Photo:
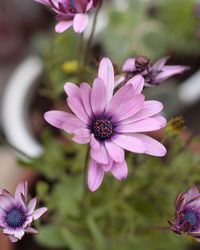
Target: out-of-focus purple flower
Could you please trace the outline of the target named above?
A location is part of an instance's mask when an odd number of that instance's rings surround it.
[[[164,146],[149,136],[142,134],[144,132],[158,130],[166,125],[166,119],[159,114],[163,108],[162,103],[155,101],[145,101],[144,97],[141,93],[144,83],[143,77],[138,75],[129,80],[126,85],[119,89],[113,96],[114,88],[114,71],[112,63],[108,58],[104,58],[100,63],[98,77],[94,80],[92,88],[86,83],[82,83],[79,87],[72,83],[66,83],[64,88],[68,96],[67,101],[69,107],[74,114],[58,111],[52,111],[46,112],[44,117],[48,123],[73,135],[72,140],[80,144],[85,144],[90,143],[91,149],[90,153],[91,157],[88,176],[88,186],[91,191],[95,191],[100,185],[106,172],[111,172],[115,178],[122,180],[127,178],[128,170],[124,155],[124,149],[137,153],[144,153],[161,157],[166,154],[166,150]]]
[[[160,59],[153,64],[151,64],[149,59],[143,56],[140,56],[135,58],[130,58],[126,60],[123,66],[123,72],[127,75],[124,77],[129,78],[130,78],[135,75],[140,74],[144,77],[146,86],[154,86],[160,84],[160,82],[164,81],[177,74],[180,74],[189,69],[189,67],[185,66],[174,65],[172,66],[166,66],[166,63],[169,57],[165,57]]]
[[[56,19],[58,22],[55,28],[56,32],[61,33],[63,32],[72,26],[73,26],[75,32],[80,33],[84,31],[88,24],[89,19],[87,13],[94,5],[93,4],[93,0],[33,0],[42,4],[46,5],[52,9],[56,14]]]
[[[15,196],[12,196],[7,190],[3,189],[0,190],[0,228],[2,228],[4,234],[8,235],[11,241],[14,242],[21,240],[25,233],[37,234],[38,233],[31,225],[33,221],[39,219],[43,214],[47,212],[47,208],[43,207],[36,210],[35,209],[37,201],[37,198],[33,198],[28,204],[27,198],[28,192],[27,182],[21,182],[17,187],[15,192]]]
[[[196,186],[192,186],[187,193],[179,193],[176,199],[176,206],[175,219],[172,221],[168,221],[171,226],[171,230],[176,233],[179,234],[185,233],[195,238],[196,238],[196,240],[200,241],[200,194]]]

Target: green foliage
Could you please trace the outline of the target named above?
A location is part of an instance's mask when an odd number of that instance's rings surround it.
[[[174,203],[177,193],[186,191],[192,185],[199,182],[200,178],[199,165],[200,167],[200,157],[187,149],[179,136],[173,136],[170,140],[168,155],[162,159],[145,155],[137,155],[130,153],[127,154],[127,160],[129,167],[129,174],[127,180],[120,182],[109,175],[106,176],[101,187],[97,192],[93,193],[84,190],[83,174],[84,156],[86,152],[85,146],[72,143],[62,136],[54,139],[51,134],[46,132],[43,138],[45,147],[45,151],[42,157],[30,163],[23,164],[42,173],[50,184],[49,188],[45,182],[38,182],[36,189],[40,198],[49,209],[47,221],[44,225],[38,225],[40,233],[37,238],[39,243],[50,248],[59,248],[66,247],[71,250],[84,250],[88,249],[107,250],[127,250],[131,249],[158,250],[166,250],[187,249],[189,242],[182,236],[178,236],[169,231],[167,219],[173,217],[174,211]]]

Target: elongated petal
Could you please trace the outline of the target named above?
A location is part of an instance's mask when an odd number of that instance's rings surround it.
[[[14,235],[9,235],[9,237],[12,243],[16,243],[18,240],[19,239],[13,236]]]
[[[79,97],[80,95],[80,90],[78,86],[73,83],[67,82],[69,83],[65,83],[64,88],[65,91],[69,98],[70,97]]]
[[[89,117],[86,112],[83,105],[80,100],[79,98],[75,97],[69,97],[67,100],[68,104],[70,108],[76,116],[80,119],[85,123],[88,124],[89,122]]]
[[[73,114],[61,111],[52,110],[45,113],[44,116],[45,119],[48,123],[57,128],[62,129],[68,133],[72,133],[76,130],[80,128],[85,128],[86,126],[86,124],[74,115]]]
[[[144,80],[143,76],[139,75],[137,75],[135,76],[128,81],[127,84],[131,84],[133,87],[133,91],[135,95],[140,94],[141,94],[142,91],[144,87]]]
[[[125,62],[122,69],[124,73],[125,72],[131,72],[135,71],[136,67],[135,69],[135,58],[128,58]]]
[[[151,118],[147,118],[140,121],[134,122],[130,124],[122,125],[121,126],[119,125],[116,130],[119,133],[131,133],[142,132],[146,132],[158,130],[163,127],[162,126],[161,124],[158,120]]]
[[[185,195],[187,202],[195,198],[200,195],[200,194],[197,187],[196,186],[192,186],[194,187],[191,187]]]
[[[3,228],[3,233],[7,235],[14,235],[15,229],[11,228],[5,228],[4,230]]]
[[[6,211],[8,209],[9,209],[12,204],[8,198],[6,196],[0,195],[0,208],[1,208]]]
[[[132,152],[139,153],[145,153],[145,147],[142,141],[132,136],[126,135],[115,135],[111,140],[117,145],[122,148]]]
[[[73,24],[73,21],[71,20],[67,21],[61,21],[56,25],[55,30],[57,33],[61,33],[65,31],[70,28]]]
[[[14,237],[15,237],[20,240],[21,240],[25,233],[23,229],[19,228],[16,228],[14,232]]]
[[[87,5],[88,5],[88,1],[82,0],[75,0],[77,1],[73,1],[75,2],[75,6],[79,13],[80,12],[85,12]]]
[[[161,115],[157,114],[159,115],[155,115],[150,118],[157,120],[155,121],[157,121],[161,124],[161,128],[165,127],[167,123],[167,122],[166,118]]]
[[[33,214],[33,219],[36,220],[38,219],[48,211],[49,210],[45,207],[41,207],[43,208],[40,208],[34,211]]]
[[[33,0],[35,1],[45,5],[50,5],[49,2],[49,0]]]
[[[91,90],[90,86],[86,83],[82,83],[80,86],[81,94],[82,102],[84,106],[85,110],[90,118],[91,117],[92,117],[93,114],[91,104]]]
[[[15,199],[14,198],[7,190],[3,189],[2,190],[1,194],[5,196],[9,199],[12,204],[16,203],[15,202]]]
[[[112,159],[114,162],[121,163],[124,161],[124,150],[112,142],[110,141],[106,141],[105,144],[106,149],[109,155]]]
[[[28,188],[28,182],[22,182],[20,183],[19,183],[16,189],[15,193],[15,197],[16,201],[21,202],[19,203],[24,203],[25,200],[25,204],[27,202]],[[22,201],[22,197],[23,195],[23,199]]]
[[[95,115],[96,114],[100,114],[105,110],[106,104],[106,88],[104,83],[102,79],[100,78],[96,78],[94,81],[91,94],[91,101],[92,109]]]
[[[37,198],[33,198],[29,203],[28,208],[28,213],[30,216],[33,212],[36,206],[37,202]]]
[[[103,163],[101,166],[104,172],[109,172],[112,168],[113,164],[113,160],[109,157],[108,162],[108,164],[104,165]]]
[[[96,150],[98,150],[100,148],[100,144],[98,140],[94,137],[94,134],[92,134],[90,140],[91,147],[95,149]]]
[[[29,227],[25,229],[25,232],[31,234],[38,234],[38,231],[31,227]]]
[[[127,119],[122,121],[122,124],[129,124],[137,121],[142,120],[144,119],[155,115],[162,111],[163,107],[163,104],[157,101],[145,101],[143,104],[142,108],[136,114],[131,117]]]
[[[152,67],[153,69],[153,70],[157,71],[161,71],[168,60],[170,58],[167,56],[168,57],[164,57],[155,62]]]
[[[82,33],[86,28],[88,24],[89,20],[89,19],[88,15],[84,14],[76,14],[73,20],[73,25],[74,31],[78,33]]]
[[[104,165],[108,164],[108,154],[105,148],[104,144],[101,143],[99,148],[97,150],[93,148],[91,148],[91,155],[92,159],[96,161],[97,163],[102,164],[106,164]]]
[[[114,163],[112,167],[111,171],[114,177],[121,181],[122,180],[126,179],[128,174],[128,168],[126,162],[126,161],[121,162],[123,163]]]
[[[151,155],[161,157],[165,156],[167,152],[166,149],[161,143],[154,139],[148,136],[141,134],[133,134],[134,137],[137,138],[143,142],[145,146],[145,153]]]
[[[103,58],[100,63],[99,68],[98,76],[103,80],[107,91],[107,95],[106,93],[107,99],[106,103],[107,107],[111,100],[113,95],[114,85],[114,71],[112,63],[109,58]]]
[[[72,139],[74,141],[80,144],[86,144],[90,142],[90,137],[91,135],[89,130],[85,128],[81,128],[83,129],[79,129],[75,131],[74,132],[75,135],[74,136]]]
[[[104,176],[104,172],[100,165],[93,160],[91,160],[88,173],[88,186],[89,190],[93,192],[97,190],[101,184]]]

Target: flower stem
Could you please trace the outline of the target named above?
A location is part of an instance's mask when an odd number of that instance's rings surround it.
[[[102,5],[101,1],[100,1],[96,9],[96,10],[93,23],[92,30],[86,46],[83,60],[83,65],[87,65],[89,53],[92,43],[93,38],[94,36],[96,25],[99,12]]]
[[[85,196],[87,192],[87,179],[88,165],[89,157],[90,149],[88,145],[85,157],[84,167],[83,178],[84,195]]]

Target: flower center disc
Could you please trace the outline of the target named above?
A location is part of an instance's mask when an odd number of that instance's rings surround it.
[[[8,213],[6,219],[6,221],[9,226],[13,228],[17,228],[22,226],[25,221],[25,216],[23,211],[19,208],[12,208]]]
[[[68,9],[70,12],[75,13],[77,12],[75,5],[75,1],[73,0],[69,0],[69,4]]]
[[[96,119],[92,124],[92,133],[94,134],[95,138],[99,140],[100,141],[105,141],[105,140],[110,138],[113,134],[113,126],[111,122],[109,120],[101,118],[102,119]]]
[[[186,212],[184,215],[184,219],[190,223],[191,223],[192,226],[195,226],[197,224],[198,220],[196,213],[192,211],[188,211],[190,212]]]

